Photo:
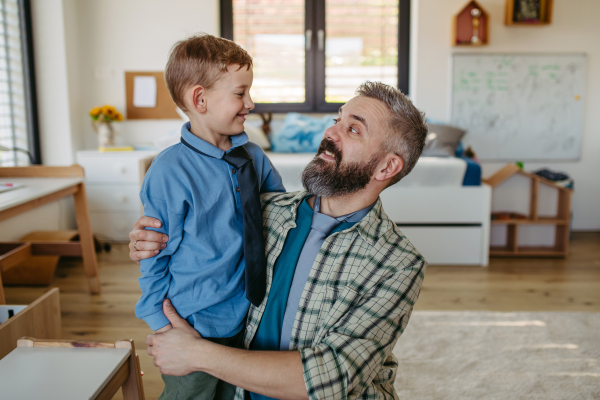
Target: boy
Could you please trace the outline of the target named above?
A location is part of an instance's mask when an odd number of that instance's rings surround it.
[[[253,81],[252,60],[249,54],[234,42],[209,35],[198,35],[176,43],[171,51],[165,72],[165,81],[175,103],[189,116],[190,122],[183,125],[181,142],[161,152],[154,160],[144,180],[140,194],[145,214],[163,221],[163,226],[157,230],[169,235],[169,243],[160,254],[141,263],[142,276],[139,280],[142,295],[135,308],[136,314],[158,333],[172,328],[162,310],[162,301],[168,297],[176,309],[202,336],[217,343],[234,347],[241,347],[244,321],[250,302],[258,306],[264,297],[266,284],[266,265],[259,192],[284,191],[281,178],[260,147],[249,142],[244,130],[245,117],[254,105],[248,93]],[[162,375],[166,386],[159,399],[233,399],[235,387],[206,374],[197,372],[183,377]]]

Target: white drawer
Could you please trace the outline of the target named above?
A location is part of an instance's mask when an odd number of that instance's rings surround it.
[[[122,183],[140,183],[140,161],[138,158],[126,157],[113,157],[109,158],[97,157],[78,157],[78,163],[85,169],[86,182]]]
[[[133,223],[142,215],[138,212],[130,212],[128,213],[90,213],[90,217],[93,233],[101,240],[122,241],[129,242],[128,234],[133,228]]]
[[[425,258],[428,264],[437,265],[482,265],[481,244],[483,227],[456,227],[434,226],[423,227],[413,226],[398,226],[403,233]]]
[[[86,186],[88,202],[90,211],[118,211],[122,212],[127,211],[138,211],[142,208],[139,196],[140,187],[136,185],[97,185],[91,184]]]

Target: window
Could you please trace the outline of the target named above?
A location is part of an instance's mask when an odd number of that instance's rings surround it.
[[[333,112],[354,95],[354,90],[365,80],[381,81],[399,88],[407,95],[408,89],[409,0],[221,0],[221,33],[223,37],[233,40],[249,51],[254,60],[254,81],[251,92],[257,111],[291,112]]]
[[[0,166],[18,166],[39,163],[40,158],[35,99],[31,33],[30,2],[26,0],[0,0]]]

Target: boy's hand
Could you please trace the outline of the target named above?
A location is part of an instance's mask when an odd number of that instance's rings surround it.
[[[168,331],[172,329],[173,327],[171,323],[169,323],[169,324],[155,331],[155,333],[163,333]]]
[[[145,230],[146,227],[160,228],[163,224],[157,219],[145,216],[141,216],[134,224],[133,229],[129,235],[130,240],[129,247],[130,251],[129,255],[132,260],[139,264],[140,260],[156,256],[160,251],[166,247],[166,243],[168,240],[168,236],[161,233],[149,230]]]

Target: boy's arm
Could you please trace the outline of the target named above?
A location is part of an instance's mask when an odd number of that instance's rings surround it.
[[[135,307],[136,316],[146,322],[152,330],[159,330],[170,323],[162,311],[162,302],[167,296],[171,280],[171,275],[169,269],[169,263],[172,255],[177,251],[182,239],[185,213],[175,212],[169,206],[169,202],[150,193],[148,182],[144,183],[140,195],[144,208],[144,214],[162,221],[162,226],[158,228],[146,228],[169,236],[169,240],[164,249],[155,257],[143,260],[140,264],[142,276],[139,280],[139,284],[142,291],[142,295]]]
[[[261,148],[253,144],[246,149],[249,150],[253,158],[253,163],[255,163],[255,168],[259,169],[261,173],[260,193],[277,192],[284,192],[286,191],[279,173]]]
[[[265,159],[264,166],[265,170],[263,176],[264,178],[261,187],[261,193],[276,192],[286,192],[282,179],[279,173],[276,169],[272,164],[269,158],[265,154]]]

